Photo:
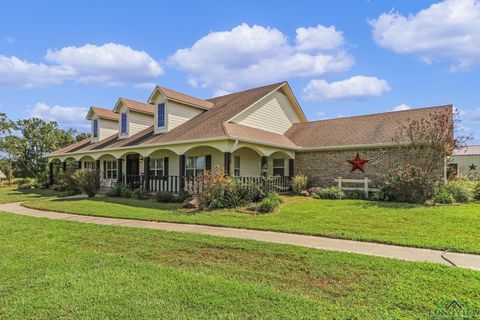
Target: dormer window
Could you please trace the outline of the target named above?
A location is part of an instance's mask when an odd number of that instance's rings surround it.
[[[158,106],[158,110],[157,121],[158,119],[157,126],[160,127],[164,127],[165,125],[165,103],[160,103]]]
[[[127,114],[128,113],[124,112],[122,113],[121,114],[121,132],[122,134],[127,132]]]
[[[93,122],[93,137],[96,138],[98,137],[98,119],[94,119]]]

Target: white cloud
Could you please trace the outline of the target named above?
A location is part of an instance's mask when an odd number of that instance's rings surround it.
[[[126,83],[143,83],[148,82],[163,74],[161,66],[144,51],[137,51],[127,46],[110,43],[99,46],[88,44],[81,47],[67,47],[56,51],[48,50],[46,58],[51,64],[35,63],[21,60],[16,57],[8,57],[0,55],[0,86],[26,88],[39,87],[60,84],[66,80],[70,80],[82,83],[89,83],[94,82],[109,85],[118,85]]]
[[[36,64],[21,60],[15,57],[8,57],[0,55],[0,86],[5,87],[12,87],[29,88],[33,87],[53,85],[61,83],[66,78],[72,77],[75,74],[73,69],[61,66],[48,66],[44,64]]]
[[[88,110],[87,108],[79,107],[60,106],[58,105],[50,106],[42,102],[37,102],[33,108],[29,110],[29,117],[36,117],[42,119],[46,121],[54,121],[58,122],[61,127],[66,128],[72,128],[77,129],[81,131],[88,131],[90,127],[89,121],[85,119]]]
[[[358,99],[363,99],[365,98],[379,96],[383,93],[390,90],[388,83],[385,80],[374,77],[362,76],[354,76],[345,80],[329,83],[324,80],[318,79],[311,80],[304,89],[304,98],[307,100],[319,101],[320,100],[335,100]]]
[[[401,111],[408,110],[412,109],[412,107],[406,104],[401,104],[397,106],[392,109],[394,111]]]
[[[56,51],[48,50],[46,57],[47,60],[72,69],[76,71],[76,81],[83,83],[98,82],[113,85],[121,84],[125,82],[143,82],[150,80],[163,74],[163,70],[159,64],[149,56],[146,52],[133,50],[131,47],[112,43],[108,43],[101,46],[87,44],[81,47],[66,47]]]
[[[316,50],[334,50],[338,48],[343,45],[344,41],[343,37],[342,32],[337,31],[334,26],[327,27],[320,25],[316,27],[310,27],[306,28],[302,27],[296,30],[296,48],[301,51]]]
[[[417,55],[424,62],[430,64],[437,61],[445,60],[453,62],[452,70],[468,69],[475,65],[480,63],[480,0],[446,0],[435,4],[413,15],[404,16],[396,12],[384,13],[374,20],[369,21],[373,28],[373,37],[377,44],[383,47],[388,48],[398,53]]]
[[[14,42],[16,40],[12,37],[7,36],[5,39],[6,42],[10,44]]]
[[[231,91],[250,86],[269,83],[294,77],[301,77],[316,76],[348,70],[354,63],[354,58],[343,49],[343,35],[332,27],[327,28],[319,25],[313,28],[300,28],[296,30],[296,44],[291,44],[283,33],[275,28],[253,25],[241,24],[228,31],[212,32],[195,42],[192,47],[179,50],[169,58],[169,63],[175,67],[189,74],[189,83],[194,86],[201,87],[212,87],[216,90]]]

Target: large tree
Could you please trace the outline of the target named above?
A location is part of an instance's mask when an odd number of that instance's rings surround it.
[[[45,177],[46,170],[48,162],[46,158],[47,154],[55,150],[71,144],[76,141],[74,138],[75,131],[71,129],[66,130],[59,128],[57,122],[53,121],[48,122],[38,118],[32,118],[15,121],[17,133],[13,138],[13,154],[16,164],[16,172],[19,177],[34,177],[41,178]]]

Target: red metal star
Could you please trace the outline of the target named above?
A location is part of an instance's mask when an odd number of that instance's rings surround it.
[[[359,153],[357,153],[355,159],[353,160],[347,160],[352,166],[352,168],[351,172],[352,172],[358,169],[359,170],[363,172],[365,172],[364,169],[364,165],[370,160],[365,160],[361,159]]]

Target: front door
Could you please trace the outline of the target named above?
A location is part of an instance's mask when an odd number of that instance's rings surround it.
[[[133,187],[138,187],[140,183],[139,168],[139,155],[137,154],[130,154],[132,155],[127,155],[126,160],[126,179],[127,184],[132,185],[136,185]]]

